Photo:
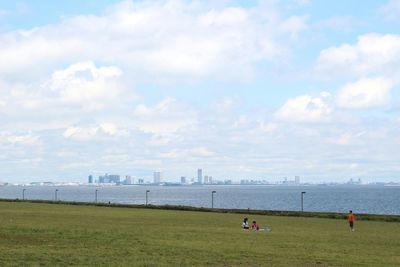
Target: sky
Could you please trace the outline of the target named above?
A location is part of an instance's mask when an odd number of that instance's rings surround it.
[[[1,0],[0,6],[0,181],[18,183],[34,181],[86,181],[88,175],[117,174],[150,179],[154,171],[161,171],[165,180],[178,181],[180,176],[195,177],[199,168],[216,179],[263,179],[274,181],[297,176],[308,182],[341,182],[360,178],[366,181],[400,181],[400,0],[332,1],[319,0],[213,1],[176,0],[154,1],[75,0],[63,1],[38,0],[24,1]]]

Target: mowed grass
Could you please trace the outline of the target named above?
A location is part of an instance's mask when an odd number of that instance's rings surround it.
[[[361,221],[356,222],[356,232],[350,232],[346,221],[329,219],[265,216],[249,216],[250,220],[256,220],[262,226],[269,226],[274,230],[270,233],[246,231],[239,229],[244,215],[234,214],[108,207],[6,202],[0,202],[0,266],[188,266],[400,266],[400,223]]]

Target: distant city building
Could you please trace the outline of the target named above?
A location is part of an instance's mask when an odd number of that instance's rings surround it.
[[[111,183],[120,184],[121,180],[120,182],[120,176],[118,175],[110,175],[106,174],[103,176],[99,176],[99,180],[98,178],[99,183]]]
[[[108,176],[109,178],[110,183],[113,183],[120,184],[121,180],[120,179],[120,175],[110,175]]]
[[[208,179],[209,184],[213,184],[213,177],[211,176],[209,176]]]
[[[153,177],[153,183],[156,184],[160,184],[161,182],[161,172],[154,172]]]
[[[186,184],[186,178],[187,177],[183,176],[181,178],[181,184]]]
[[[103,176],[99,176],[98,179],[98,183],[104,183],[104,180],[106,176],[109,176],[106,174]]]
[[[204,176],[204,184],[209,184],[209,176],[205,175],[207,176]]]
[[[197,174],[197,181],[200,185],[201,184],[203,183],[202,170],[203,169],[198,169]]]
[[[300,176],[296,176],[295,175],[294,180],[290,180],[286,177],[283,178],[285,179],[277,183],[279,184],[292,186],[295,185],[300,185]]]
[[[242,179],[241,181],[240,179],[240,184],[243,185],[257,185],[268,184],[268,181],[264,180],[258,180],[250,179],[252,180],[246,179]],[[284,184],[288,182],[282,181],[284,182],[278,182]]]
[[[143,184],[144,182],[144,180],[142,179],[138,179],[138,184]]]
[[[361,177],[360,179],[359,177],[357,181],[356,181],[351,178],[347,183],[347,184],[354,185],[361,185],[362,183]]]
[[[94,176],[90,175],[88,177],[88,183],[91,184],[93,183],[93,177]]]
[[[131,176],[127,175],[126,175],[125,179],[124,184],[129,185],[133,184]]]

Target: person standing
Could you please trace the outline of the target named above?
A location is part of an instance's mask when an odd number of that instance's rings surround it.
[[[353,210],[350,210],[348,215],[347,217],[348,223],[349,221],[350,230],[353,231],[354,231],[354,228],[355,216],[352,211]]]

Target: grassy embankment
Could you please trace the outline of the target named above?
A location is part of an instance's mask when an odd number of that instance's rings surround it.
[[[0,266],[29,266],[33,265],[50,266],[84,265],[99,266],[270,266],[400,266],[400,222],[358,221],[356,225],[356,232],[350,232],[345,221],[317,218],[270,216],[250,214],[248,219],[255,220],[262,226],[272,227],[272,233],[244,231],[239,228],[244,214],[132,208],[92,206],[0,201]]]

